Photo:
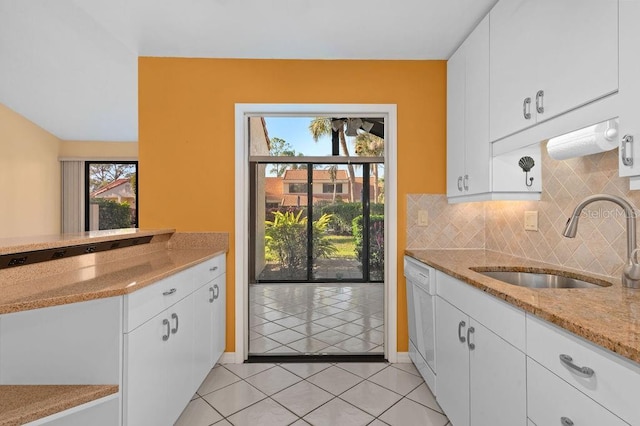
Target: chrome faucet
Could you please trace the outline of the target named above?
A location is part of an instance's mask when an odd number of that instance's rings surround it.
[[[567,223],[563,232],[563,236],[573,239],[576,235],[579,217],[583,209],[589,204],[598,201],[609,201],[618,205],[624,209],[627,220],[627,263],[623,269],[622,278],[622,282],[623,286],[633,288],[640,288],[640,266],[636,258],[634,262],[636,251],[636,227],[634,207],[629,202],[622,198],[614,195],[606,194],[595,194],[597,195],[588,196],[577,205]]]

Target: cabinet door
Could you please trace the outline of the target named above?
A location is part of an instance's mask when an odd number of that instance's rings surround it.
[[[640,149],[638,145],[640,141],[640,87],[640,57],[637,53],[640,36],[640,26],[636,24],[640,21],[640,3],[636,0],[621,0],[619,4],[620,8],[620,70],[620,91],[619,95],[621,98],[619,124],[620,136],[621,140],[625,135],[633,135],[635,139],[632,147],[626,146],[632,152],[626,151],[627,155],[631,155],[634,163],[626,166],[622,161],[622,155],[619,156],[619,176],[640,176]]]
[[[534,16],[529,18],[536,21],[536,27],[533,31],[536,41],[534,54],[531,59],[536,67],[536,86],[534,94],[539,90],[544,90],[544,112],[537,114],[537,122],[543,121],[612,93],[618,90],[618,0],[534,0],[537,9]]]
[[[214,314],[213,331],[212,354],[212,358],[209,365],[213,366],[218,361],[225,350],[226,346],[226,274],[218,277],[212,282],[214,291]]]
[[[462,312],[438,296],[436,302],[436,329],[437,389],[436,399],[454,426],[469,426],[469,352],[466,341],[466,333],[469,326],[469,318]]]
[[[194,312],[195,316],[194,349],[193,353],[194,359],[194,367],[195,391],[204,379],[212,367],[213,350],[214,296],[213,281],[197,290],[194,296]]]
[[[167,348],[167,362],[165,366],[169,385],[167,407],[169,414],[166,418],[173,424],[187,405],[193,395],[193,391],[196,387],[193,366],[193,356],[195,324],[194,305],[194,295],[191,294],[165,311],[170,322],[171,334]]]
[[[474,348],[469,351],[470,391],[470,415],[474,426],[488,425],[497,426],[526,426],[527,422],[526,389],[526,355],[521,352],[472,318],[471,325],[474,330],[469,339]]]
[[[489,132],[489,18],[485,17],[471,34],[464,44],[466,60],[465,91],[465,174],[469,176],[466,180],[468,194],[476,194],[490,192],[491,162]]]
[[[464,46],[463,46],[447,61],[447,193],[448,197],[463,195],[462,180],[465,173],[465,87],[466,83],[465,76],[465,57]]]
[[[168,383],[168,373],[172,366],[168,364],[167,354],[170,340],[166,340],[162,338],[170,339],[169,322],[164,311],[147,322],[125,335],[124,342],[125,349],[123,402],[124,418],[124,424],[132,426],[145,424],[162,425],[173,424],[167,419]]]
[[[534,22],[536,0],[500,0],[490,12],[490,138],[492,142],[536,123],[535,97],[536,91],[535,84],[535,64],[536,58],[532,57],[532,51],[537,42],[536,38],[538,22]],[[525,118],[523,111],[523,104],[526,98],[530,98],[531,102],[528,109],[531,114],[529,119]]]

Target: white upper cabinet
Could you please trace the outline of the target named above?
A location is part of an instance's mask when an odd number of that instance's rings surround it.
[[[640,56],[640,27],[638,23],[640,16],[640,2],[636,0],[620,0],[620,87],[621,103],[619,121],[619,127],[621,139],[621,144],[619,168],[620,176],[633,176],[630,180],[630,187],[635,190],[640,189],[640,138]],[[633,137],[634,143],[625,142],[624,137]],[[627,157],[627,161],[623,161],[623,156]]]
[[[618,0],[502,0],[491,10],[490,49],[490,140],[495,141],[618,91]]]
[[[490,172],[490,149],[488,129],[489,117],[489,17],[485,18],[448,61],[447,90],[447,193],[449,197],[488,193],[491,187]]]

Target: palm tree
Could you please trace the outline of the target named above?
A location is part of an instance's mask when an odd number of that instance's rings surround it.
[[[384,139],[370,133],[365,132],[357,134],[355,141],[355,151],[358,156],[382,156],[384,152]],[[372,163],[371,168],[374,178],[374,199],[377,204],[378,201],[379,182],[378,173],[378,163]]]
[[[336,195],[337,183],[336,185],[337,171],[337,165],[333,164],[328,166],[327,165],[326,169],[328,172],[331,182],[333,186],[333,192],[332,203],[335,203]]]
[[[309,129],[316,143],[322,135],[332,136],[332,127],[331,118],[327,117],[317,117],[312,120],[309,126]],[[354,202],[354,193],[355,189],[354,185],[355,179],[355,172],[353,164],[348,164],[349,197],[350,202]],[[344,126],[340,126],[338,131],[340,144],[344,156],[350,157],[345,135]]]

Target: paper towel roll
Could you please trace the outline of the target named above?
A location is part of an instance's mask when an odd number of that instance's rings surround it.
[[[563,160],[608,151],[618,147],[617,128],[617,120],[610,120],[575,131],[549,140],[547,144],[547,150],[551,158],[558,160]]]

